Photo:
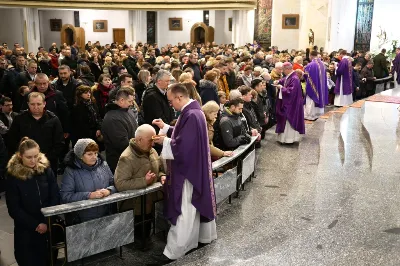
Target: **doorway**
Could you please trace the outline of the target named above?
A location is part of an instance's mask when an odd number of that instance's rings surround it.
[[[72,30],[73,29],[67,28],[65,31],[65,43],[67,43],[67,45],[72,45],[74,41],[74,36],[73,36],[74,34]]]
[[[200,43],[204,44],[205,42],[205,32],[204,28],[200,27],[197,27],[194,31],[194,43],[196,44]]]
[[[83,28],[79,27],[74,27],[74,26],[70,24],[66,24],[62,26],[60,34],[61,34],[61,44],[67,43],[65,44],[70,45],[77,41],[78,47],[83,48],[85,45],[85,32]]]
[[[113,41],[114,43],[118,42],[118,44],[121,44],[125,42],[125,29],[123,28],[114,28],[113,31]]]

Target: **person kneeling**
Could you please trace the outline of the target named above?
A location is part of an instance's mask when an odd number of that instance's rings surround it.
[[[154,143],[152,138],[156,133],[154,128],[147,124],[139,126],[135,133],[135,138],[130,139],[129,146],[122,152],[115,171],[115,185],[118,191],[122,191],[138,189],[142,189],[153,184],[158,181],[165,182],[166,177],[164,172],[162,163],[155,149],[152,147]],[[143,218],[141,215],[141,200],[139,197],[136,202],[130,199],[120,203],[119,210],[123,211],[135,209],[135,221],[141,222]],[[154,202],[163,199],[159,192],[154,192],[154,193],[147,195],[146,210],[146,220],[151,220],[152,207]],[[135,226],[135,238],[149,238],[151,229],[151,222],[146,222],[144,235],[141,234],[141,225]]]
[[[108,196],[116,191],[114,186],[113,175],[106,161],[98,154],[99,148],[95,141],[91,139],[79,139],[72,150],[67,154],[65,159],[66,169],[64,173],[60,190],[62,203],[67,203],[91,199],[99,199]],[[76,224],[102,217],[111,213],[109,204],[78,211],[65,216],[67,224]]]

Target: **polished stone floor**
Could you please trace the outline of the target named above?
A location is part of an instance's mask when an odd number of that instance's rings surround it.
[[[321,118],[312,124],[307,125],[306,134],[300,144],[282,145],[276,142],[276,136],[273,129],[267,132],[267,137],[258,153],[257,176],[231,204],[220,205],[217,223],[218,240],[207,246],[191,253],[171,265],[203,266],[208,265],[226,266],[231,265],[372,265],[400,265],[400,188],[400,134],[398,105],[386,103],[366,102],[363,108],[348,108],[344,114],[337,113],[325,120]],[[112,251],[87,260],[84,265],[144,265],[151,263],[150,252],[136,251],[130,246],[124,248],[124,259],[119,259]],[[10,225],[3,211],[4,206],[0,205],[0,230],[10,231]],[[152,253],[162,252],[163,243],[154,238],[155,246]],[[383,93],[389,95],[400,96],[400,90],[390,90]],[[0,248],[2,244],[0,233]]]

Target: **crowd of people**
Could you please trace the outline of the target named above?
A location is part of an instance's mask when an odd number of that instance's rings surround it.
[[[0,48],[0,128],[1,178],[7,177],[6,199],[9,212],[15,223],[15,256],[19,265],[46,265],[46,233],[49,229],[39,209],[59,204],[106,197],[115,192],[144,188],[159,181],[167,186],[166,217],[172,224],[164,254],[156,258],[160,263],[167,263],[180,257],[200,243],[209,243],[216,239],[215,208],[211,162],[232,154],[241,145],[250,143],[252,137],[256,137],[256,148],[260,147],[268,129],[275,125],[279,143],[291,143],[300,141],[300,135],[305,133],[304,119],[315,120],[322,114],[326,105],[344,106],[374,93],[374,80],[388,76],[391,71],[400,74],[400,48],[390,71],[383,51],[372,59],[370,54],[359,51],[348,53],[342,49],[329,54],[316,47],[302,51],[279,51],[276,46],[266,50],[255,42],[238,48],[230,45],[180,43],[159,48],[157,44],[139,43],[132,45],[114,43],[104,45],[88,42],[85,47],[78,47],[77,43],[58,45],[54,42],[48,50],[40,46],[37,53],[27,53],[17,42],[11,51],[5,42]],[[66,223],[71,225],[102,217],[114,211],[108,205],[66,214]],[[120,203],[120,210],[134,209],[136,219],[142,219],[141,202],[126,201]],[[153,202],[163,197],[158,192],[147,197],[145,216],[151,215]],[[151,224],[147,223],[143,237],[149,237]],[[62,175],[60,189],[56,181],[56,175]],[[169,160],[167,170],[162,160]],[[105,159],[101,154],[105,150]]]

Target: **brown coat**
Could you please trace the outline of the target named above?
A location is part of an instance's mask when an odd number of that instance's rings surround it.
[[[161,176],[164,176],[163,165],[156,151],[152,148],[150,152],[145,152],[137,146],[134,139],[131,139],[129,145],[120,156],[115,172],[114,179],[115,186],[118,191],[123,191],[147,188],[147,185],[145,177],[149,170],[156,175],[158,181],[154,180],[154,183],[160,181]],[[135,199],[131,199],[121,202],[119,206],[121,212],[135,208],[135,215],[139,215],[141,210],[141,201],[138,197],[135,204]],[[161,193],[155,192],[147,196],[146,213],[151,213],[153,202],[162,199]]]
[[[210,151],[211,157],[215,157],[220,158],[224,156],[224,151],[221,150],[213,145],[213,140],[212,142],[214,135],[214,129],[213,125],[209,124],[211,123],[207,121],[207,125],[209,141]]]

